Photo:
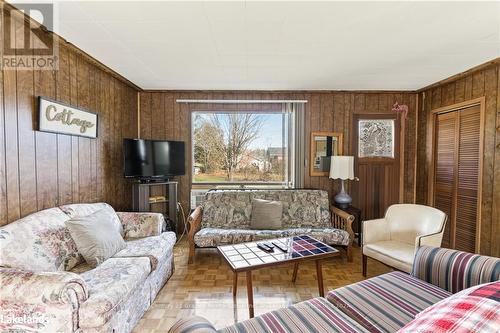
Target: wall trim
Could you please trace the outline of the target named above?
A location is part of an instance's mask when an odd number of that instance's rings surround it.
[[[141,112],[141,107],[140,109],[141,101],[141,93],[139,90],[137,93],[137,138],[140,138],[141,134],[140,126],[141,124],[141,116],[140,118]]]
[[[499,64],[500,64],[500,57],[497,58],[492,60],[491,60],[471,68],[467,70],[444,79],[431,84],[417,90],[416,92],[419,93],[423,92],[427,90],[450,82],[455,81],[471,74],[476,71],[483,70],[491,66],[495,66]]]
[[[239,90],[217,89],[209,90],[211,89],[188,89],[184,90],[180,89],[148,89],[146,88],[141,91],[147,93],[183,93],[187,94],[200,93],[239,93],[243,94],[248,93],[256,93],[260,94],[265,93],[269,93],[270,95],[277,94],[306,94],[310,93],[319,94],[343,93],[376,94],[400,94],[417,93],[417,90],[344,90],[334,90],[330,89],[320,90],[271,90],[267,89],[259,90]]]

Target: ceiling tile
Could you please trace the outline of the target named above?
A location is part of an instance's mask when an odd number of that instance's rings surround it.
[[[234,1],[67,1],[59,3],[58,32],[65,38],[143,88],[168,89],[385,89],[416,89],[484,62],[500,56],[500,2],[416,2]]]

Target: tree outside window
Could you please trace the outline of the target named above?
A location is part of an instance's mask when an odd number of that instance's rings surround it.
[[[288,139],[289,115],[284,113],[254,112],[194,112],[193,117],[193,155],[194,159],[193,176],[193,183],[283,183],[287,181],[288,167]]]

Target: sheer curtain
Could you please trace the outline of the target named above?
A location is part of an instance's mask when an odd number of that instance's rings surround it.
[[[304,184],[304,175],[306,159],[305,156],[305,135],[304,131],[305,119],[305,110],[304,103],[298,103],[292,102],[283,104],[283,111],[287,116],[283,118],[288,118],[288,129],[286,134],[287,136],[286,140],[289,146],[287,157],[288,159],[288,168],[287,172],[288,178],[288,188],[303,188]]]

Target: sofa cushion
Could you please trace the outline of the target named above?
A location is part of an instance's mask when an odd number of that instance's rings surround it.
[[[69,204],[58,207],[71,218],[70,219],[82,217],[90,215],[100,210],[105,210],[109,212],[111,220],[115,226],[122,236],[124,236],[123,226],[118,216],[112,206],[106,203],[83,203],[79,204]]]
[[[133,292],[143,284],[151,271],[149,258],[144,257],[137,258],[110,258],[96,268],[80,274],[87,284],[89,293],[88,299],[80,306],[79,313],[79,326],[82,328],[87,328],[100,326],[106,323],[119,309],[119,305],[126,301],[132,292]]]
[[[281,226],[283,208],[283,204],[278,201],[274,201],[258,199],[252,199],[252,208],[250,228],[260,230],[274,230],[281,229],[282,225]]]
[[[363,325],[371,332],[395,332],[415,318],[417,314],[426,308],[451,295],[450,293],[438,287],[420,280],[402,272],[392,272],[334,290],[328,293],[327,299]]]
[[[310,300],[298,303],[292,306],[267,313],[249,320],[246,320],[220,330],[217,332],[226,333],[252,333],[256,332],[263,333],[287,332],[292,333],[305,333],[310,332],[319,333],[340,332],[344,333],[357,332],[369,332],[346,315],[323,298],[315,298]]]
[[[158,236],[154,236],[137,239],[126,241],[126,248],[122,250],[114,255],[115,258],[124,257],[148,257],[150,261],[152,271],[156,270],[159,262],[165,262],[172,254],[174,245],[176,241],[176,236],[174,232],[166,232]]]
[[[414,320],[409,323],[398,332],[405,333],[409,332],[436,333],[456,333],[471,332],[494,333],[500,332],[500,281],[489,283],[469,288],[435,304],[418,314]]]
[[[77,246],[78,250],[89,264],[94,268],[118,252],[125,248],[125,242],[116,226],[112,220],[112,212],[106,209],[101,209],[89,215],[74,218],[66,222],[69,231]]]
[[[194,241],[197,247],[215,247],[220,245],[235,244],[246,242],[256,241],[266,239],[286,237],[301,235],[308,235],[318,240],[331,245],[348,245],[349,239],[349,234],[344,230],[329,228],[298,228],[278,230],[259,230],[237,229],[205,228],[194,234]]]
[[[412,270],[413,261],[415,253],[415,245],[412,245],[397,241],[389,240],[363,245],[363,254],[385,263],[390,266],[405,272],[410,273]]]
[[[70,218],[58,208],[52,208],[37,212],[0,228],[0,266],[35,271],[56,271],[69,270],[84,260],[77,250],[76,245],[64,223]]]
[[[282,224],[283,228],[296,228],[300,227],[309,228],[325,228],[330,226],[330,217],[328,192],[319,190],[249,190],[241,191],[234,190],[230,191],[216,191],[208,192],[202,206],[203,206],[202,228],[230,228],[249,229],[252,209],[252,199],[261,199],[281,202],[283,205]]]

